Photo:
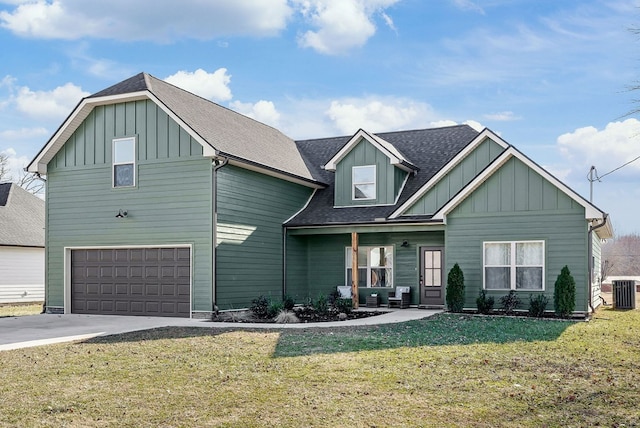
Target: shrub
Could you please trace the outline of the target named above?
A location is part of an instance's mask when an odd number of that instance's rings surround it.
[[[300,321],[294,312],[289,311],[289,310],[284,309],[276,316],[275,321],[276,323],[281,324],[299,323]]]
[[[274,318],[284,309],[283,304],[282,302],[272,301],[269,304],[267,312],[267,317],[270,318]]]
[[[317,299],[313,302],[313,306],[316,311],[320,314],[325,314],[329,311],[329,307],[326,296],[322,294],[320,294]]]
[[[492,296],[486,297],[486,290],[481,290],[480,294],[476,300],[477,306],[478,311],[482,314],[488,314],[492,312],[494,304],[494,299]]]
[[[529,316],[532,317],[536,317],[540,318],[544,316],[544,313],[548,302],[548,298],[543,294],[539,294],[535,297],[532,296],[534,295],[530,295]]]
[[[290,295],[286,294],[285,293],[283,300],[283,305],[284,309],[289,311],[293,309],[295,305],[295,300]]]
[[[520,300],[514,290],[511,290],[508,295],[504,296],[500,298],[501,307],[505,314],[509,315],[513,314],[515,310],[520,304]]]
[[[340,313],[343,313],[348,314],[352,312],[353,307],[353,303],[352,299],[344,298],[339,298],[335,300],[334,305],[335,309]]]
[[[256,299],[253,299],[251,303],[250,310],[257,318],[268,318],[270,301],[266,296],[262,295]]]
[[[575,308],[576,290],[575,281],[570,272],[569,268],[565,265],[562,269],[555,283],[554,294],[554,303],[555,313],[562,318],[568,318],[573,312]]]
[[[452,312],[462,312],[464,305],[464,276],[462,271],[458,264],[456,263],[448,274],[446,293],[446,301],[448,308]]]

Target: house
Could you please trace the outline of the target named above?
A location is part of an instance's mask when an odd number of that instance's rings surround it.
[[[45,202],[14,183],[0,183],[0,304],[13,303],[40,302],[44,300],[45,251],[44,247],[45,239]]]
[[[207,317],[215,309],[243,309],[261,294],[279,298],[288,293],[299,302],[358,279],[355,289],[359,303],[375,292],[385,302],[394,286],[410,286],[412,305],[443,306],[446,274],[456,262],[463,268],[467,285],[465,306],[472,308],[481,289],[499,297],[513,288],[524,297],[541,293],[552,297],[554,280],[564,265],[569,266],[578,285],[576,312],[585,314],[592,310],[594,272],[599,271],[600,242],[613,234],[608,216],[488,129],[478,132],[465,125],[431,129],[372,134],[364,129],[345,137],[295,141],[275,129],[145,74],[141,73],[82,100],[28,166],[28,170],[47,176],[47,260],[46,311],[63,312]]]

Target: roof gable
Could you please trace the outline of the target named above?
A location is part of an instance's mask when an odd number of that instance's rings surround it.
[[[298,178],[301,182],[315,187],[319,185],[314,178],[298,150],[294,141],[276,129],[179,88],[145,73],[141,73],[83,99],[71,113],[56,132],[27,167],[29,171],[45,174],[47,164],[86,118],[95,106],[144,99],[149,99],[155,103],[194,138],[203,148],[203,156],[208,157],[225,157],[239,163],[245,163],[256,169],[264,168],[274,174],[279,174]]]
[[[389,159],[391,164],[396,166],[406,171],[413,171],[417,169],[393,144],[374,134],[369,133],[362,129],[356,132],[336,154],[325,163],[324,170],[335,171],[338,163],[360,143],[362,139],[366,140]]]

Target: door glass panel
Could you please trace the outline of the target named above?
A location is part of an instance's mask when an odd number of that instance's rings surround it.
[[[441,277],[442,279],[441,273],[441,269],[434,269],[433,271],[433,275],[434,281],[433,279],[434,284],[432,285],[437,286],[441,286]]]

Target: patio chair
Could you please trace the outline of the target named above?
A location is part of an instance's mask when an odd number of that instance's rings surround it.
[[[397,307],[401,309],[408,308],[410,303],[410,287],[406,286],[397,286],[394,292],[390,292],[388,299],[388,308]]]

